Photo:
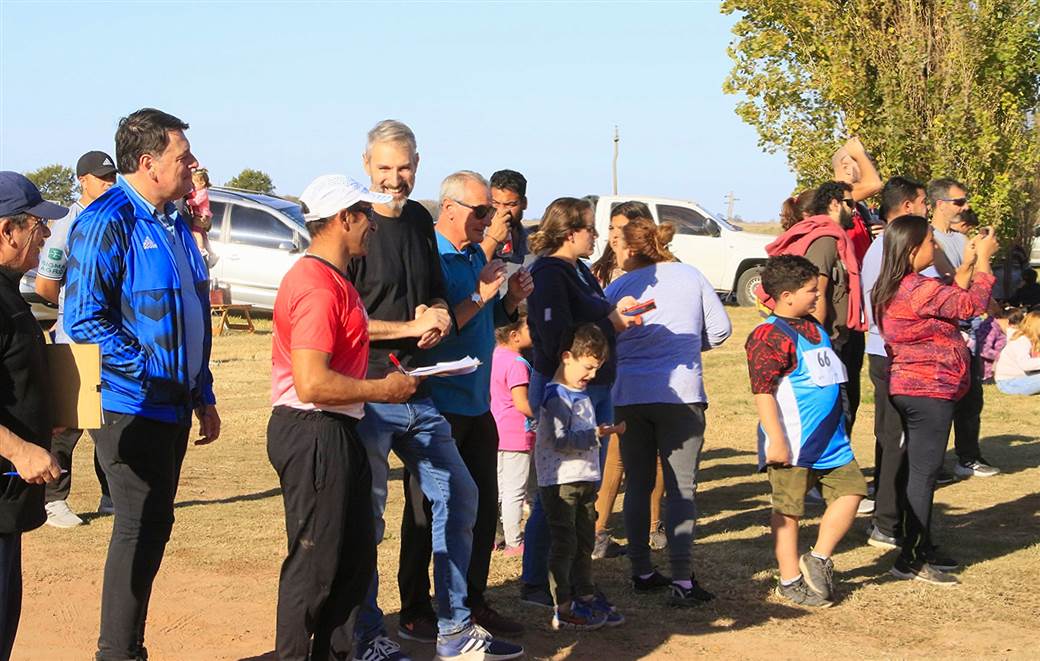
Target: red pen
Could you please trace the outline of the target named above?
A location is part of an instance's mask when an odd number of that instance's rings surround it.
[[[407,375],[407,373],[396,356],[390,352],[389,357],[390,362],[394,365],[399,372]]]

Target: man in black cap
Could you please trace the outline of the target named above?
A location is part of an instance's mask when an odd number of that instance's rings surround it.
[[[112,157],[102,151],[91,151],[82,155],[77,163],[76,172],[81,192],[79,200],[70,206],[68,214],[51,225],[51,233],[40,256],[35,285],[36,292],[42,297],[58,305],[58,315],[53,329],[56,343],[70,343],[63,329],[64,278],[67,260],[67,240],[69,229],[80,212],[112,186],[116,179],[116,168]],[[71,510],[67,503],[72,477],[72,453],[83,432],[79,429],[68,429],[53,435],[51,448],[64,472],[59,479],[47,486],[45,496],[48,525],[61,528],[80,526],[85,522]],[[98,508],[99,513],[112,514],[112,505],[106,478],[95,456],[95,472],[101,486],[101,501]]]
[[[48,375],[42,330],[19,292],[19,282],[23,274],[37,265],[41,248],[48,235],[47,221],[67,214],[66,208],[43,200],[35,185],[17,172],[0,171],[0,376],[0,498],[0,661],[6,661],[10,658],[20,615],[22,590],[21,567],[21,534],[44,524],[44,484],[60,476],[60,468],[48,449],[52,432],[48,407]]]

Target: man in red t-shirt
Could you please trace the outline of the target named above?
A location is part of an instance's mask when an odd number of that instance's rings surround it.
[[[413,395],[419,380],[396,371],[380,379],[366,379],[369,349],[368,316],[357,292],[343,274],[351,258],[364,255],[371,231],[372,203],[388,203],[392,196],[373,193],[342,175],[325,175],[312,182],[300,197],[312,243],[307,253],[292,267],[281,282],[274,306],[272,364],[272,414],[268,427],[268,456],[279,476],[285,506],[288,553],[281,570],[277,609],[276,651],[279,658],[323,658],[350,654],[353,635],[352,611],[363,601],[375,568],[376,553],[369,461],[355,430],[365,402],[405,402]]]

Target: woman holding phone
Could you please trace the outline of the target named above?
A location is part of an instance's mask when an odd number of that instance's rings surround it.
[[[691,554],[696,514],[695,497],[699,459],[704,440],[707,400],[702,377],[701,352],[721,345],[732,332],[731,323],[718,296],[703,274],[693,266],[677,262],[667,247],[675,231],[669,222],[657,226],[649,216],[631,219],[622,230],[622,237],[615,246],[618,262],[626,272],[606,289],[607,300],[619,303],[635,298],[645,310],[641,324],[618,338],[617,376],[613,392],[617,422],[625,424],[619,448],[629,481],[624,499],[624,517],[634,588],[639,592],[669,588],[672,605],[691,606],[711,600],[713,595],[699,586],[692,571]],[[654,486],[657,460],[662,462],[665,494],[665,531],[672,576],[668,579],[656,571],[651,563],[648,533],[650,496]]]
[[[995,281],[989,263],[998,246],[990,228],[982,228],[978,236],[965,246],[963,261],[951,285],[919,274],[933,263],[936,247],[927,219],[917,216],[902,216],[886,226],[880,274],[872,290],[873,313],[891,359],[889,395],[902,416],[908,459],[906,528],[901,553],[890,573],[897,577],[945,586],[960,582],[947,571],[957,568],[958,562],[939,553],[931,538],[930,528],[935,484],[944,458],[956,402],[968,391],[970,354],[958,325],[984,313]]]

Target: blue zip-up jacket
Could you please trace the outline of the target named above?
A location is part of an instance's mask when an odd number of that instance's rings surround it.
[[[114,185],[79,215],[69,231],[64,322],[67,335],[75,342],[100,344],[102,360],[102,403],[103,409],[178,424],[189,424],[192,410],[202,404],[215,404],[209,361],[213,331],[208,323],[204,330],[202,371],[197,376],[195,389],[190,393],[181,280],[167,230],[148,205],[121,176]],[[205,319],[209,319],[208,273],[188,227],[170,203],[164,211],[173,221],[178,240],[188,248],[187,252]]]

